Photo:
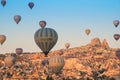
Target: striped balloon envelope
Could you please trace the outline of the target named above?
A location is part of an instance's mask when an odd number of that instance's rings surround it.
[[[56,74],[60,73],[60,72],[63,68],[65,64],[64,58],[59,55],[54,55],[56,56],[52,56],[49,60],[49,68],[51,72]]]
[[[36,34],[34,36],[35,41],[38,46],[43,52],[46,56],[47,56],[47,55],[52,48],[53,48],[56,43],[58,39],[58,35],[56,31],[54,29],[48,28],[42,28],[38,30],[34,33]]]

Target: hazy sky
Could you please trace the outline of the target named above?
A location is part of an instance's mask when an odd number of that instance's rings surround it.
[[[101,41],[105,38],[108,42],[110,46],[111,47],[116,48],[120,47],[120,39],[119,41],[115,41],[113,37],[114,33],[120,33],[120,24],[116,29],[113,24],[113,20],[120,20],[120,0],[6,0],[7,2],[6,6],[4,8],[1,4],[0,7],[0,34],[2,34],[6,35],[7,39],[5,43],[1,46],[0,47],[0,53],[15,52],[16,47],[21,47],[23,48],[25,52],[37,52],[41,51],[34,41],[34,33],[40,28],[38,24],[40,20],[46,20],[47,22],[47,26],[45,27],[50,27],[56,30],[58,33],[59,38],[57,43],[52,50],[54,50],[64,48],[64,43],[69,42],[71,45],[71,47],[75,47],[85,45],[90,42],[91,39],[95,37],[99,37]],[[17,25],[14,21],[13,19],[14,15],[21,15],[22,19],[20,23]],[[92,31],[90,35],[88,36],[84,33],[84,29],[88,28]],[[28,7],[28,3],[32,1],[35,5],[32,10]]]

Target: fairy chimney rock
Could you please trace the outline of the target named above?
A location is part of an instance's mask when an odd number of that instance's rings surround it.
[[[109,46],[105,38],[104,40],[103,40],[101,45],[103,46],[101,47],[108,48],[109,48]]]
[[[92,38],[90,45],[94,47],[102,46],[101,45],[101,43],[99,38],[94,38],[93,40]]]

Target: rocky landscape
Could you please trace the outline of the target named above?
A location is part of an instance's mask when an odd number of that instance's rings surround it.
[[[8,67],[4,64],[4,60],[5,56],[9,55],[9,53],[2,55],[1,54],[0,61],[0,80],[120,80],[120,60],[116,57],[115,52],[116,49],[110,48],[106,40],[105,39],[101,42],[99,38],[93,38],[90,43],[84,46],[77,47],[73,48],[57,50],[55,51],[51,51],[48,55],[48,57],[44,57],[44,54],[42,53],[24,53],[19,56],[17,56],[17,59],[14,65],[11,66],[13,67]],[[63,57],[65,61],[65,64],[62,70],[58,74],[50,73],[48,66],[44,64],[44,61],[47,60],[49,61],[50,58],[55,55],[59,55]]]

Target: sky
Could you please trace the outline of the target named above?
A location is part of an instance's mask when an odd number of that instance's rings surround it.
[[[0,34],[2,34],[6,35],[6,40],[2,46],[0,44],[0,54],[9,53],[15,52],[15,49],[19,47],[23,48],[24,52],[41,52],[41,51],[34,41],[34,33],[40,28],[39,23],[39,21],[44,20],[47,22],[46,28],[47,27],[52,28],[56,30],[58,34],[58,39],[57,43],[53,48],[52,50],[62,49],[65,48],[64,45],[67,42],[71,44],[71,48],[74,47],[78,47],[84,45],[85,45],[91,41],[91,39],[95,38],[96,37],[100,38],[100,40],[106,39],[110,47],[115,48],[120,48],[120,39],[119,41],[115,41],[113,37],[113,35],[117,33],[120,34],[120,25],[116,28],[114,27],[113,22],[115,20],[120,20],[120,0],[6,0],[6,2],[7,2],[5,6],[0,5]],[[19,24],[16,24],[13,18],[16,15],[20,15],[22,18]],[[32,10],[28,7],[28,2],[32,2],[35,4]],[[84,31],[88,28],[92,30],[89,36],[87,36]]]

